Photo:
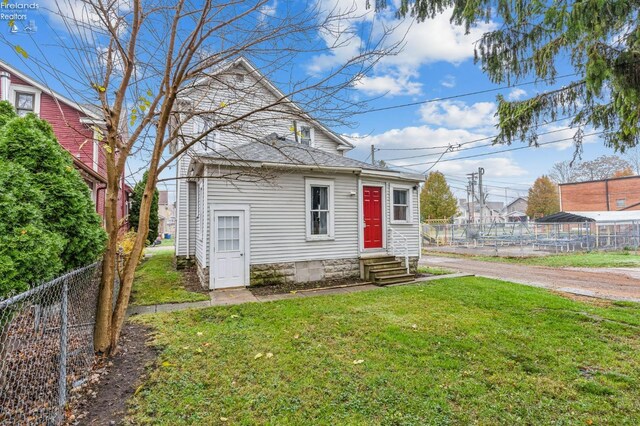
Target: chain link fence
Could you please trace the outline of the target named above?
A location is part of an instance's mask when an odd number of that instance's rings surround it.
[[[71,389],[81,386],[90,375],[94,361],[93,334],[101,273],[101,262],[71,272],[23,293],[0,302],[0,425],[30,424],[53,425],[62,423],[68,393]],[[116,278],[115,289],[116,297],[119,284]]]

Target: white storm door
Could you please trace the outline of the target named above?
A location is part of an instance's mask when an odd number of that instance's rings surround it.
[[[245,250],[244,225],[245,215],[244,211],[215,211],[214,216],[214,247],[213,262],[214,288],[236,287],[245,285]]]

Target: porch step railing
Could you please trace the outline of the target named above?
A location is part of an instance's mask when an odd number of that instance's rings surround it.
[[[407,274],[410,274],[409,260],[408,241],[407,237],[406,237],[394,229],[389,227],[391,236],[390,241],[390,245],[391,251],[394,256],[404,256],[405,261],[405,265]]]

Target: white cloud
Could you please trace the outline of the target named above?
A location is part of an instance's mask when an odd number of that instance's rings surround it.
[[[451,9],[446,10],[433,19],[418,23],[413,18],[397,19],[392,11],[373,13],[372,9],[366,7],[366,0],[317,0],[317,5],[322,12],[320,20],[331,14],[344,16],[342,25],[338,25],[342,31],[322,31],[320,36],[329,49],[328,53],[315,56],[311,61],[307,69],[313,74],[319,74],[356,56],[361,50],[364,41],[357,32],[363,22],[371,23],[373,41],[384,39],[382,47],[390,49],[395,46],[402,46],[402,50],[381,58],[374,68],[371,79],[386,79],[387,85],[391,79],[404,81],[404,85],[394,85],[399,90],[387,92],[391,96],[404,95],[414,95],[418,83],[411,80],[417,76],[419,68],[426,64],[443,61],[458,64],[473,57],[473,43],[480,38],[482,34],[495,28],[495,23],[481,23],[466,34],[464,28],[450,23]],[[446,79],[441,83],[446,87],[453,87],[455,80]],[[366,90],[368,86],[359,86],[362,90]],[[390,34],[385,33],[392,29]]]
[[[527,93],[525,90],[518,88],[513,88],[507,96],[508,101],[514,101],[522,99],[523,97],[527,95]]]
[[[432,170],[437,170],[445,174],[451,174],[462,175],[476,170],[481,167],[490,172],[485,175],[487,177],[518,177],[528,175],[528,171],[520,166],[513,158],[507,157],[492,157],[490,158],[484,158],[476,160],[463,160],[439,163]]]
[[[469,129],[496,125],[497,121],[494,115],[496,111],[496,105],[492,102],[479,102],[469,105],[461,101],[437,101],[421,106],[419,112],[423,121],[428,124]]]
[[[385,95],[389,96],[404,95],[417,95],[421,93],[422,85],[421,83],[410,81],[408,76],[399,76],[395,77],[391,75],[387,75],[385,76],[376,76],[372,77],[364,76],[358,79],[355,84],[354,87],[368,95],[374,96]]]
[[[448,88],[452,88],[456,86],[456,81],[455,76],[448,74],[441,80],[440,84],[444,87]]]
[[[277,11],[278,4],[278,0],[274,0],[273,4],[270,5],[266,4],[262,6],[259,10],[261,14],[259,17],[259,20],[262,21],[266,20],[266,18],[275,16]]]

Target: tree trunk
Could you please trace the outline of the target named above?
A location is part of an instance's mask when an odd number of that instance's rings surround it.
[[[113,300],[113,296],[119,227],[117,214],[118,210],[118,198],[120,190],[119,185],[119,175],[111,156],[107,155],[107,185],[105,201],[105,226],[108,237],[107,244],[103,257],[102,272],[96,314],[96,319],[94,331],[94,350],[97,355],[109,355],[110,349],[111,323]]]
[[[111,319],[111,327],[110,346],[112,355],[116,354],[118,350],[118,342],[125,318],[133,283],[136,268],[141,255],[145,247],[149,229],[149,219],[157,178],[157,167],[152,166],[149,170],[147,182],[140,207],[138,227],[133,249],[129,257],[124,266],[116,306]]]

